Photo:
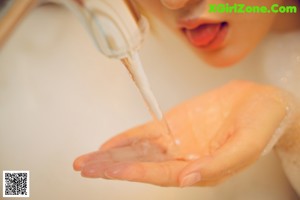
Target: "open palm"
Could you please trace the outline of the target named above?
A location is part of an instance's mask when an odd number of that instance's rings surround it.
[[[129,130],[107,141],[99,150],[79,157],[74,161],[74,169],[81,172],[84,177],[115,179],[149,183],[162,186],[214,185],[244,168],[254,162],[261,154],[279,125],[286,115],[286,102],[280,90],[272,87],[243,81],[234,81],[222,87],[183,103],[166,113],[166,118],[177,145],[171,145],[170,137],[160,135],[161,127],[154,121]]]

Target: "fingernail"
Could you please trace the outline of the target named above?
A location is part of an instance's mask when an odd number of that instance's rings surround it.
[[[96,168],[92,167],[88,167],[84,168],[81,172],[81,175],[84,177],[93,177],[97,175],[96,170]]]
[[[183,187],[191,186],[195,184],[201,180],[201,177],[199,173],[195,172],[193,173],[191,173],[183,177],[180,182],[180,186]]]
[[[109,178],[110,179],[114,179],[118,178],[119,179],[121,178],[123,173],[124,173],[124,171],[127,166],[127,165],[122,164],[120,165],[116,165],[111,167],[104,172],[105,177]]]

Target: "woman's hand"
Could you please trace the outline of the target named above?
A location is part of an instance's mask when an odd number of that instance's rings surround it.
[[[281,91],[273,87],[242,81],[234,81],[220,88],[179,105],[165,115],[174,138],[181,144],[171,146],[168,136],[158,136],[162,129],[154,121],[129,130],[113,138],[104,144],[99,150],[79,157],[74,161],[74,169],[81,172],[84,177],[96,178],[115,179],[149,183],[162,186],[214,185],[238,172],[255,161],[260,155],[287,114],[287,103]]]

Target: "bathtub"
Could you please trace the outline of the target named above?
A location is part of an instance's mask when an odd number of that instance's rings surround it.
[[[96,149],[106,140],[116,134],[133,126],[146,122],[150,117],[139,94],[124,68],[119,61],[106,58],[97,51],[88,35],[74,16],[61,7],[50,5],[35,9],[17,29],[0,53],[0,170],[30,170],[30,200],[60,200],[105,199],[109,200],[120,199],[124,200],[141,199],[147,200],[154,199],[193,200],[200,199],[213,200],[222,199],[291,200],[298,199],[286,179],[275,153],[265,156],[249,168],[216,187],[164,188],[145,184],[84,178],[72,169],[72,161],[79,155]],[[161,25],[154,35],[148,34],[140,53],[147,74],[154,92],[164,112],[184,100],[223,84],[234,78],[253,80],[259,80],[263,77],[258,76],[260,69],[252,59],[258,60],[257,55],[251,55],[240,64],[230,69],[220,70],[210,68],[203,63],[166,30]]]

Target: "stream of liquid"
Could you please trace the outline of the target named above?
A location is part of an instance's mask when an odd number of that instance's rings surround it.
[[[126,57],[121,59],[122,62],[128,71],[131,77],[139,91],[152,117],[157,124],[161,129],[160,133],[159,133],[161,137],[164,137],[165,141],[169,144],[166,144],[167,148],[172,149],[179,145],[179,143],[175,138],[171,131],[169,126],[160,107],[156,98],[151,89],[149,82],[145,73],[139,56],[137,52],[132,52],[131,54]]]
[[[136,49],[142,40],[144,32],[146,31],[147,23],[134,11],[133,6],[129,1],[123,1],[102,1],[99,5],[92,9],[89,4],[79,3],[76,1],[64,1],[68,7],[78,15],[85,25],[99,50],[105,55],[109,57],[118,58],[124,54],[124,50]],[[155,127],[155,133],[147,133],[126,147],[114,148],[108,151],[108,155],[118,161],[125,160],[137,160],[160,161],[171,159],[178,158],[179,147],[182,146],[180,140],[175,138],[171,131],[169,126],[151,89],[138,54],[136,51],[130,51],[121,61],[125,66],[142,97],[154,121],[159,128]],[[119,9],[114,9],[116,5],[123,7],[122,12],[119,12]],[[101,10],[105,8],[109,10]]]
[[[110,153],[111,157],[118,161],[127,160],[135,160],[157,162],[165,161],[170,159],[185,160],[194,160],[198,158],[197,154],[191,152],[182,154],[180,149],[182,146],[181,141],[174,136],[160,107],[157,100],[154,95],[151,89],[149,82],[145,73],[139,56],[137,52],[131,52],[127,57],[120,59],[128,71],[131,77],[142,97],[154,121],[159,128],[155,129],[156,133],[149,133],[149,135],[144,135],[142,139],[134,142],[128,147],[124,147],[111,150]],[[152,143],[153,135],[157,139],[161,141],[160,144]]]

